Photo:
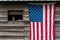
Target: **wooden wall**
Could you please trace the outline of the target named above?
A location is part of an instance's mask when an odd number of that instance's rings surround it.
[[[29,19],[28,16],[29,18],[28,13],[28,9],[27,5],[0,5],[0,40],[29,40],[29,30],[30,32],[29,27]],[[23,20],[19,21],[14,21],[16,22],[10,21],[8,21],[8,10],[23,10]]]
[[[29,36],[30,31],[29,20],[28,10],[28,6],[26,5],[0,5],[0,40],[29,40],[30,34]],[[19,21],[13,23],[13,21],[8,21],[8,10],[23,10],[23,20]],[[60,40],[60,7],[58,5],[56,8],[56,12],[55,25],[56,36],[56,40]]]
[[[56,7],[56,13],[55,22],[55,26],[56,36],[56,40],[60,40],[60,6],[58,4]]]

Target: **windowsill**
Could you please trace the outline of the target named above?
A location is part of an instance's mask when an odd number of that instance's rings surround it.
[[[24,23],[28,23],[30,21],[28,20],[21,20],[17,21],[8,21],[2,22],[4,21],[0,22],[0,24],[17,24]]]
[[[15,24],[18,23],[16,24],[23,22],[29,22],[29,20],[19,20],[17,21],[8,21],[9,24]]]
[[[17,22],[21,22],[24,21],[22,22],[26,21],[30,21],[28,20],[19,20]],[[13,21],[7,21],[9,22],[13,22]],[[17,21],[14,21],[15,22]]]

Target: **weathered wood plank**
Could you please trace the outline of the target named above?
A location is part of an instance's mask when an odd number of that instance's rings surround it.
[[[18,32],[20,33],[16,32],[0,32],[0,36],[25,36],[25,32]]]
[[[60,32],[56,32],[56,36],[59,36],[60,38]]]
[[[0,36],[0,39],[25,39],[23,38],[27,36]]]
[[[4,18],[7,17],[8,19],[8,16],[6,15],[0,15],[0,18]]]
[[[60,27],[55,27],[55,31],[57,32],[60,32]]]
[[[0,29],[0,32],[17,32],[24,31],[24,28],[12,28],[8,29]]]
[[[29,20],[29,15],[23,15],[23,20]]]
[[[29,26],[29,24],[17,23],[18,24],[14,23],[8,24],[10,23],[6,24],[0,24],[0,26]]]
[[[56,38],[56,40],[60,40],[60,38]]]
[[[30,36],[30,32],[25,32],[25,36]]]
[[[3,19],[5,20],[1,19],[0,22],[8,21],[9,20]]]
[[[60,27],[60,24],[55,24],[55,27]]]
[[[25,37],[25,40],[30,40],[30,37]]]
[[[30,31],[30,27],[25,27],[24,30],[26,31]]]
[[[56,11],[60,11],[60,7],[56,7]]]
[[[28,11],[24,11],[24,13],[23,11],[24,15],[28,15]]]
[[[25,40],[23,39],[0,39],[1,40]]]

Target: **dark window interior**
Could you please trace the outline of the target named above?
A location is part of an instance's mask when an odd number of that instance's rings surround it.
[[[21,15],[8,15],[8,19],[9,21],[13,19],[13,16],[15,20],[23,20],[23,16]]]
[[[23,15],[21,14],[17,14],[19,13],[15,11],[14,13],[16,14],[10,13],[12,14],[8,14],[8,20],[11,21],[13,20],[13,17],[15,21],[19,20],[23,20]],[[21,13],[20,10],[19,12]]]

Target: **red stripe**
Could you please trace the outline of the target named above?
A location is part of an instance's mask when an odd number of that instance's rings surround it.
[[[30,23],[30,40],[31,40],[31,21]]]
[[[53,10],[53,4],[51,4],[51,31],[50,32],[51,32],[51,40],[53,39],[53,19],[52,19],[53,18],[53,15],[54,14],[53,11],[55,11]],[[53,13],[53,14],[52,13]]]
[[[34,21],[33,24],[33,40],[35,40],[35,32]]]
[[[47,40],[47,4],[45,4],[45,21],[46,33],[46,40]]]
[[[41,40],[43,40],[43,23],[41,23]]]
[[[50,4],[50,40],[51,40],[51,16],[52,4]]]
[[[55,26],[55,21],[56,9],[56,4],[54,4],[54,20],[53,18],[54,22],[53,27],[54,25],[53,29],[54,33],[54,40],[56,40],[56,37],[55,34],[56,36],[55,32],[55,28],[54,24]]]
[[[39,26],[38,25],[39,23],[37,21],[37,40],[39,40]]]

